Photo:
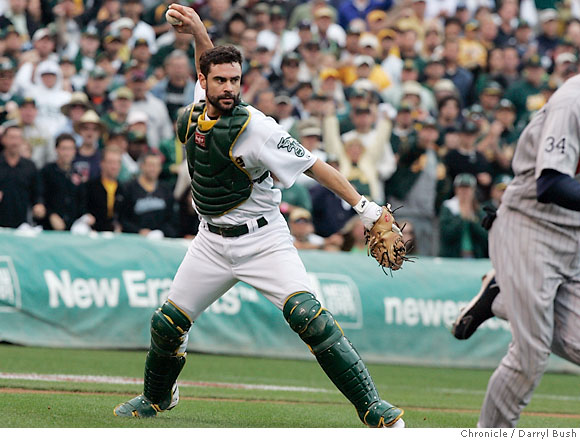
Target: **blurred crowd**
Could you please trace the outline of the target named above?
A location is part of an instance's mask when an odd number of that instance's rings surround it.
[[[528,121],[565,79],[577,74],[580,43],[580,11],[577,2],[549,0],[312,0],[308,1],[198,0],[178,2],[197,9],[215,44],[234,44],[244,54],[242,99],[276,120],[315,155],[339,169],[360,192],[378,203],[392,203],[412,254],[450,257],[487,257],[487,231],[480,225],[486,207],[497,207],[512,174],[511,161],[519,134]],[[178,33],[164,20],[170,0],[5,0],[0,6],[0,227],[88,232],[92,230],[136,233],[151,237],[194,237],[199,222],[192,208],[183,145],[176,139],[174,125],[181,108],[192,102],[196,77],[192,36]],[[335,195],[304,174],[291,189],[282,188],[282,209],[298,248],[364,252],[364,229],[353,210]]]

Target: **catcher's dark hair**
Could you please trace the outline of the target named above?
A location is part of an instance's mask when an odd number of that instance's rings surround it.
[[[240,51],[233,46],[218,46],[204,52],[200,57],[199,62],[201,73],[207,77],[210,71],[211,65],[224,64],[233,64],[237,63],[242,65],[242,56]]]
[[[76,141],[72,134],[68,133],[62,133],[56,138],[55,143],[55,147],[58,147],[62,142],[67,140],[71,141],[76,144]]]

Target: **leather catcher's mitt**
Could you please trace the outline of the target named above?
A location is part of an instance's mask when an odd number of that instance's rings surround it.
[[[367,245],[368,247],[367,253],[378,261],[379,265],[384,269],[397,270],[401,269],[404,261],[410,261],[406,254],[406,246],[403,241],[401,229],[395,220],[392,212],[389,207],[383,207],[381,215],[370,230],[365,231]]]

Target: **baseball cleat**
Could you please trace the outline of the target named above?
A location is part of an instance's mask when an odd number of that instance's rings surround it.
[[[177,404],[179,400],[179,391],[177,386],[175,383],[171,395],[171,399],[168,399],[157,404],[152,403],[151,400],[146,397],[142,394],[133,398],[126,402],[118,405],[114,410],[115,416],[122,417],[151,418],[156,416],[158,412],[168,411],[174,408]]]
[[[463,308],[452,326],[451,332],[456,339],[463,340],[468,339],[483,322],[494,316],[492,309],[492,303],[501,290],[495,279],[495,269],[492,269],[486,273],[482,280],[482,285],[480,290],[467,306]]]

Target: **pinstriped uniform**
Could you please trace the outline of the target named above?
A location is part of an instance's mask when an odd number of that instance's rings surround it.
[[[536,198],[536,180],[544,169],[553,169],[578,179],[580,140],[580,76],[575,76],[562,85],[543,108],[532,119],[520,137],[513,161],[514,178],[504,194],[497,218],[490,232],[490,254],[501,292],[494,304],[494,312],[508,318],[512,331],[512,340],[507,353],[490,379],[481,412],[478,427],[514,427],[523,409],[528,403],[545,370],[551,351],[580,366],[580,212],[566,209],[553,204],[540,204]]]

